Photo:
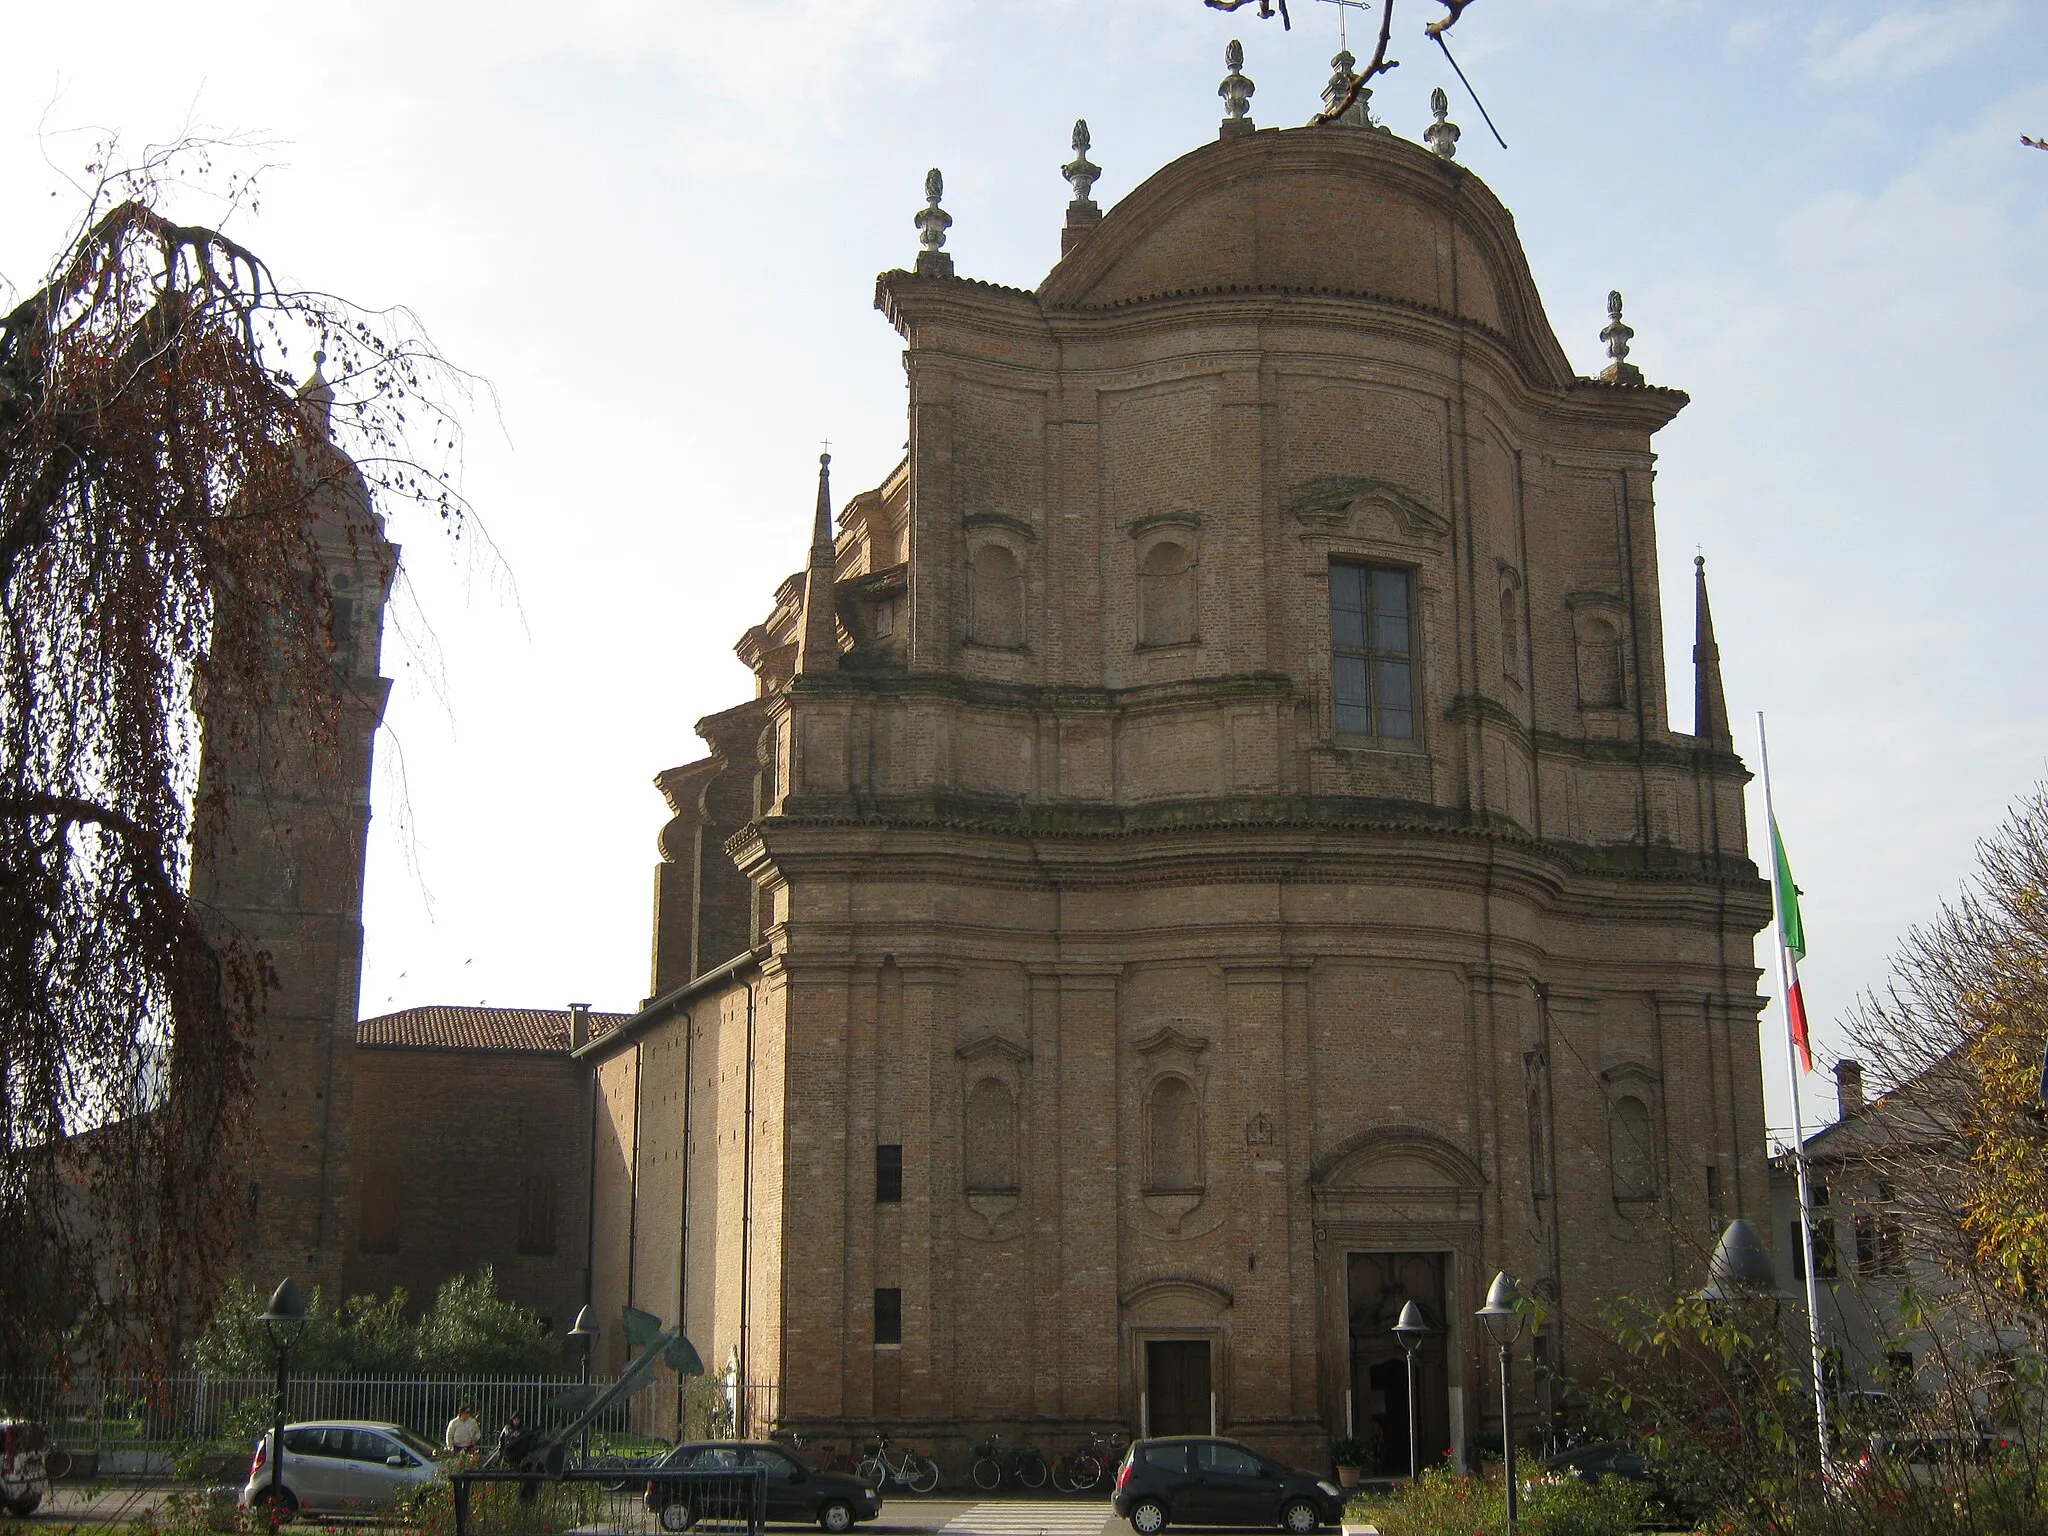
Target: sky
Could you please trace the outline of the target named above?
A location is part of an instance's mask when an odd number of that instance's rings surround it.
[[[1338,7],[1292,0],[1294,28],[1181,0],[332,0],[225,18],[107,0],[84,30],[60,7],[23,7],[7,21],[12,89],[0,97],[0,273],[19,293],[39,281],[78,211],[77,175],[110,130],[134,152],[192,129],[244,138],[223,169],[260,170],[261,201],[227,226],[291,284],[413,310],[447,357],[490,383],[467,414],[462,484],[477,513],[460,541],[420,514],[393,515],[406,566],[384,653],[396,686],[380,740],[366,899],[365,1015],[426,1002],[633,1009],[647,992],[659,770],[703,755],[692,723],[752,692],[731,647],[804,558],[820,442],[830,439],[840,500],[889,471],[906,436],[899,338],[871,307],[874,275],[912,262],[924,170],[943,169],[960,274],[1034,288],[1057,256],[1072,121],[1087,117],[1105,207],[1215,131],[1224,44],[1242,38],[1260,124],[1305,122],[1329,73]],[[1768,713],[1777,808],[1801,887],[1811,955],[1801,971],[1823,1061],[1840,1048],[1839,1018],[1973,866],[1974,846],[2048,770],[2048,527],[2048,156],[2018,141],[2048,135],[2048,8],[2028,1],[1475,0],[1450,41],[1511,148],[1502,149],[1422,28],[1436,4],[1398,0],[1394,71],[1372,103],[1399,134],[1420,138],[1432,85],[1449,88],[1463,161],[1513,210],[1553,327],[1579,370],[1598,371],[1606,291],[1620,288],[1644,373],[1694,401],[1657,439],[1659,541],[1676,723],[1690,721],[1690,560],[1706,554],[1731,715],[1753,768],[1756,712]],[[1790,1123],[1777,1009],[1763,1023],[1771,1123]],[[1808,1126],[1832,1106],[1825,1077],[1809,1079]],[[173,212],[201,220],[219,211],[195,188]],[[1762,848],[1761,786],[1752,786],[1751,839]]]

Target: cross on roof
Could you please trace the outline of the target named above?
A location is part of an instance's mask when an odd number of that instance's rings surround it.
[[[1347,25],[1349,9],[1373,9],[1372,0],[1321,0],[1321,3],[1329,3],[1338,7],[1340,34],[1340,49],[1348,49]]]

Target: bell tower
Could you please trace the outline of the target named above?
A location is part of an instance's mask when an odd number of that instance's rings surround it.
[[[240,1175],[237,1267],[262,1290],[288,1275],[339,1299],[352,1189],[350,1135],[363,931],[361,917],[373,744],[391,684],[380,672],[383,617],[398,559],[357,467],[330,440],[333,391],[316,365],[297,398],[318,429],[318,446],[308,460],[310,538],[329,615],[331,672],[317,699],[292,701],[276,686],[277,704],[226,720],[206,711],[193,872],[193,903],[215,932],[237,937],[261,963],[267,982],[261,1013],[252,1027],[254,1091],[250,1135]],[[321,713],[333,720],[331,736],[308,728]]]

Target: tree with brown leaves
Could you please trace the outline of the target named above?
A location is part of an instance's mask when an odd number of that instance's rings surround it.
[[[0,1255],[0,1371],[47,1363],[64,1354],[168,1350],[219,1277],[235,1158],[243,1151],[251,1027],[263,1008],[267,957],[194,907],[189,882],[209,832],[198,794],[202,726],[284,717],[313,752],[333,750],[340,700],[332,657],[333,608],[312,541],[318,506],[415,503],[458,525],[463,509],[441,472],[455,448],[453,421],[437,402],[466,389],[405,313],[366,314],[329,295],[280,287],[261,258],[215,227],[179,224],[165,214],[168,188],[211,176],[210,147],[185,141],[126,168],[89,167],[84,211],[42,285],[0,318]],[[329,358],[336,445],[290,387],[316,344]],[[249,203],[248,182],[227,183],[229,212]],[[366,496],[322,494],[359,474]]]

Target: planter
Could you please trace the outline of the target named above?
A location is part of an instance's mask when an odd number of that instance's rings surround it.
[[[1347,1489],[1356,1487],[1361,1479],[1361,1468],[1356,1466],[1339,1464],[1336,1468],[1339,1486]]]

